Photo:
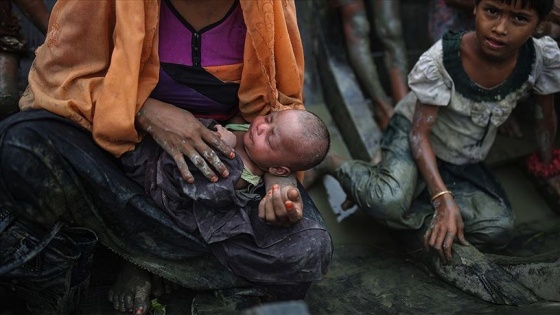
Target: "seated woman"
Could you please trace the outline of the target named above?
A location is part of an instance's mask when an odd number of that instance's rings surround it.
[[[0,198],[1,220],[0,247],[8,249],[0,260],[0,285],[11,285],[16,279],[15,293],[26,300],[29,309],[55,313],[69,312],[77,306],[79,296],[88,281],[87,261],[95,238],[134,265],[191,289],[206,290],[250,285],[263,287],[280,299],[302,299],[310,284],[326,272],[332,250],[331,238],[317,209],[298,183],[294,173],[284,178],[265,173],[263,186],[255,192],[263,198],[251,206],[251,216],[261,213],[267,224],[259,220],[263,231],[279,235],[270,250],[284,253],[274,258],[274,265],[267,264],[257,252],[238,258],[236,265],[257,268],[261,273],[249,282],[221,265],[200,236],[186,232],[146,194],[140,186],[125,175],[116,158],[129,151],[147,134],[172,157],[186,182],[195,181],[184,158],[191,160],[207,181],[230,176],[230,172],[217,154],[235,159],[234,150],[196,118],[212,118],[223,124],[238,114],[249,122],[262,115],[286,109],[303,109],[303,52],[296,21],[295,5],[292,1],[252,0],[164,0],[160,1],[58,1],[53,9],[46,41],[38,50],[29,77],[29,86],[20,102],[21,111],[0,123]],[[142,314],[148,310],[151,278],[122,277],[113,304],[118,309]],[[260,239],[236,238],[248,249],[258,248]]]

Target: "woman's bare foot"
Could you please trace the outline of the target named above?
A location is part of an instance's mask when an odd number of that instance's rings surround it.
[[[152,292],[153,297],[159,297],[165,294],[168,294],[175,290],[179,288],[179,285],[164,278],[160,277],[156,275],[152,275],[152,289],[151,294]]]
[[[116,280],[109,291],[109,299],[113,304],[114,308],[122,312],[132,312],[137,315],[142,315],[148,312],[150,305],[150,296],[152,289],[152,276],[149,272],[138,267],[128,262],[123,262]]]

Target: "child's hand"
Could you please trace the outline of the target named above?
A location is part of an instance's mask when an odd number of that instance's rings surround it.
[[[221,139],[227,143],[233,148],[235,147],[237,139],[235,135],[233,133],[222,126],[218,124],[216,125],[215,126],[217,131],[216,132],[220,137]]]
[[[464,236],[464,226],[460,212],[451,194],[445,194],[434,201],[435,212],[431,224],[424,237],[424,244],[427,251],[430,248],[437,250],[439,254],[444,261],[450,261],[452,257],[451,253],[453,244],[457,240],[463,245],[469,245]]]

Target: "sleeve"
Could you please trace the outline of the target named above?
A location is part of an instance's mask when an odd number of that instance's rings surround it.
[[[547,36],[535,40],[536,49],[541,56],[542,60],[542,67],[536,75],[535,85],[534,85],[533,89],[536,94],[542,95],[553,94],[560,91],[560,49],[557,43],[551,38]]]
[[[239,108],[245,120],[252,121],[256,116],[265,115],[273,111],[289,109],[305,109],[303,102],[303,83],[304,69],[303,48],[298,28],[295,4],[294,0],[284,1],[264,0],[260,1],[248,0],[241,0],[240,3],[247,28],[247,34],[244,55],[244,63],[239,92]]]
[[[136,113],[157,83],[159,74],[159,62],[157,50],[159,3],[155,0],[144,1],[58,1],[53,9],[49,23],[49,30],[44,43],[37,50],[28,78],[29,83],[28,88],[20,100],[20,108],[24,110],[41,108],[70,119],[91,132],[96,143],[109,152],[116,156],[132,149],[140,140],[141,136],[135,128]]]
[[[442,63],[441,41],[440,41],[430,49],[421,55],[419,59],[411,71],[408,76],[409,85],[410,89],[414,92],[420,102],[432,105],[447,106],[451,98],[451,88],[446,85],[442,72],[443,67],[437,65]]]

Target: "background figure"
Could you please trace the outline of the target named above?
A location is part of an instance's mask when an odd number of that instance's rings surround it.
[[[4,0],[0,2],[0,120],[17,111],[18,109],[18,102],[20,95],[18,87],[18,70],[20,59],[28,54],[28,47],[21,30],[20,20],[15,13],[13,4],[14,2],[27,19],[28,19],[44,34],[46,34],[50,13],[43,0],[13,0]]]
[[[429,0],[429,23],[428,27],[430,36],[433,43],[440,39],[447,30],[461,31],[459,30],[470,30],[474,29],[474,17],[473,13],[474,5],[474,0]]]
[[[376,0],[367,8],[372,10],[373,23],[369,21],[364,0],[338,0],[334,2],[340,9],[348,54],[352,66],[359,80],[363,84],[373,101],[375,118],[381,129],[385,129],[389,120],[393,113],[392,103],[397,102],[405,96],[408,91],[406,76],[408,70],[406,54],[399,13],[399,1],[385,0]],[[377,69],[372,55],[370,43],[370,32],[372,24],[375,26],[375,31],[384,44],[386,66],[390,76],[391,90],[393,100],[387,95],[381,83]]]
[[[555,0],[553,8],[546,21],[543,22],[537,29],[535,33],[535,37],[539,38],[543,36],[550,36],[560,44],[560,0]]]

